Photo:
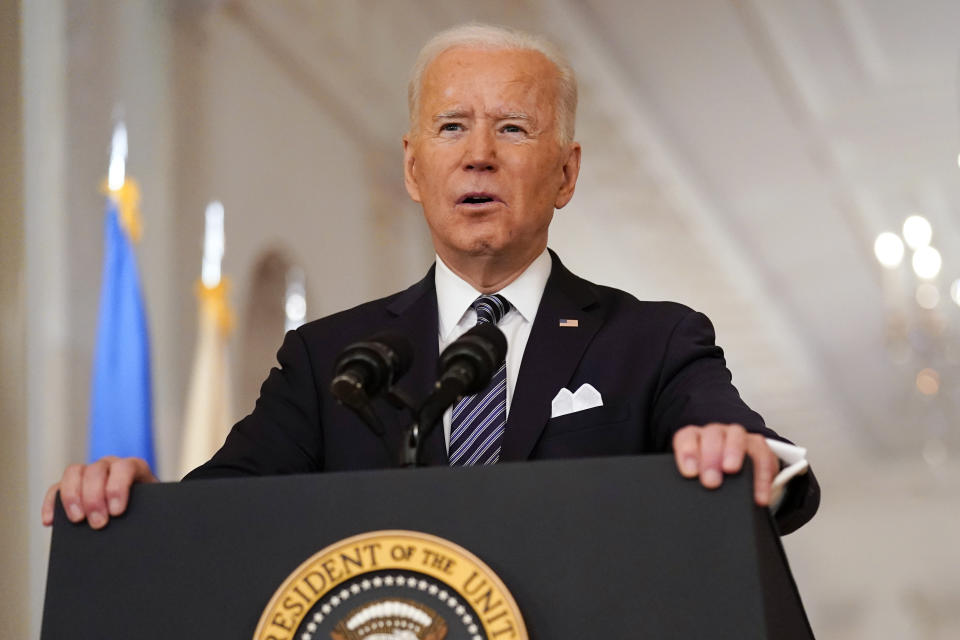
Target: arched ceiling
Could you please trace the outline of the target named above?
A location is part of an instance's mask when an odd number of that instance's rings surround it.
[[[949,299],[948,285],[960,275],[960,167],[960,107],[958,101],[960,3],[950,0],[907,1],[823,0],[799,3],[788,0],[553,0],[475,3],[440,2],[270,3],[237,0],[218,7],[249,31],[271,57],[365,146],[395,150],[405,124],[405,81],[418,46],[436,30],[473,18],[546,32],[566,47],[582,82],[577,135],[584,145],[584,171],[575,201],[555,222],[552,242],[583,275],[628,289],[639,297],[678,299],[707,312],[715,322],[739,386],[777,428],[822,446],[858,443],[874,454],[916,456],[936,442],[955,448],[960,350],[955,342],[960,311]],[[882,270],[873,255],[872,243],[879,231],[895,230],[914,211],[929,217],[944,264],[936,283],[943,299],[934,311],[921,310],[913,300],[917,280],[905,265],[893,273]],[[924,397],[914,386],[918,370],[932,366],[940,375],[939,393]]]

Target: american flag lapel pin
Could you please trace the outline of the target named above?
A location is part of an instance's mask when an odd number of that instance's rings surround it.
[[[559,327],[573,327],[575,328],[579,326],[579,321],[576,319],[559,319]]]

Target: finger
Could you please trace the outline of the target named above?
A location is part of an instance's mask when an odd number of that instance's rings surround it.
[[[89,525],[94,529],[100,529],[107,525],[109,519],[105,497],[105,489],[111,460],[104,458],[87,466],[83,474],[82,497],[83,505]]]
[[[723,482],[722,460],[724,451],[725,435],[726,430],[723,425],[711,424],[702,429],[700,440],[700,481],[705,488],[712,489],[718,488]]]
[[[69,520],[76,523],[81,521],[85,518],[85,514],[82,504],[81,495],[84,465],[75,464],[67,467],[61,479],[60,486],[60,492],[61,500]]]
[[[772,483],[779,469],[779,460],[771,450],[762,436],[753,434],[748,436],[747,453],[751,458],[754,469],[754,481],[755,503],[760,506],[768,506],[770,502]]]
[[[700,428],[695,426],[687,426],[677,431],[673,438],[673,448],[678,469],[683,476],[689,478],[695,478],[699,472],[700,450]]]
[[[746,440],[747,432],[741,425],[737,424],[727,425],[725,432],[725,437],[722,464],[722,469],[725,474],[737,473],[741,470],[746,448]]]
[[[110,466],[109,473],[106,484],[105,492],[109,513],[114,516],[122,514],[127,508],[131,486],[136,482],[148,482],[156,481],[145,461],[135,458],[126,458],[118,460]]]
[[[60,486],[60,483],[54,483],[47,491],[44,498],[41,511],[41,518],[43,526],[49,526],[53,523],[55,507],[56,496]]]

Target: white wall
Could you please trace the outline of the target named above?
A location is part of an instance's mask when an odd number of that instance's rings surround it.
[[[29,470],[8,464],[4,477],[27,477],[28,493],[1,494],[5,513],[25,514],[30,526],[0,539],[6,557],[23,557],[30,538],[30,567],[12,560],[9,566],[30,588],[31,635],[37,634],[47,540],[33,519],[43,491],[68,461],[83,459],[102,241],[102,198],[97,189],[106,169],[113,106],[123,103],[132,147],[127,171],[142,182],[145,235],[139,254],[151,326],[160,474],[174,480],[182,412],[196,325],[193,285],[200,273],[202,213],[208,199],[222,199],[226,208],[227,251],[223,269],[233,280],[234,307],[244,309],[253,267],[264,252],[279,247],[307,271],[309,315],[320,316],[399,289],[423,275],[432,255],[423,221],[402,188],[400,139],[405,123],[405,75],[419,44],[434,30],[471,16],[550,32],[569,49],[583,84],[578,132],[584,147],[583,175],[574,200],[556,219],[551,241],[571,268],[597,281],[620,286],[643,298],[679,298],[713,317],[742,394],[776,427],[807,446],[824,490],[822,513],[785,542],[816,633],[829,638],[943,638],[960,636],[960,578],[949,568],[960,566],[960,516],[955,507],[960,478],[952,468],[930,469],[917,454],[888,459],[860,443],[789,323],[774,311],[773,293],[735,250],[736,234],[719,222],[715,207],[692,179],[689,167],[578,16],[576,2],[375,3],[131,2],[23,3],[23,215],[4,212],[3,234],[23,232],[24,255],[5,258],[0,294],[17,330],[27,335],[25,354],[11,351],[5,322],[3,372],[27,357],[26,422],[4,436],[4,453],[29,449]],[[248,410],[254,398],[237,398],[237,415]],[[9,276],[24,272],[25,292]],[[23,605],[10,599],[2,618]]]

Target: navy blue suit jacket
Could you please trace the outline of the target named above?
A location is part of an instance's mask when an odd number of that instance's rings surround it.
[[[501,461],[669,452],[673,433],[685,426],[716,422],[741,424],[749,431],[778,438],[742,400],[733,384],[708,318],[682,305],[668,302],[642,302],[622,291],[593,284],[569,272],[552,252],[552,270],[525,349],[502,444]],[[278,353],[279,367],[271,370],[252,413],[235,425],[225,443],[209,462],[190,473],[187,478],[262,475],[392,467],[409,416],[378,399],[374,407],[386,426],[385,439],[378,438],[359,419],[333,399],[329,389],[334,360],[345,346],[384,329],[408,335],[416,350],[413,366],[397,386],[414,399],[426,398],[436,378],[438,354],[438,317],[433,267],[423,279],[404,291],[309,323],[288,333]],[[812,517],[819,503],[819,489],[811,473],[793,482],[776,520],[783,534],[795,529]],[[575,392],[584,383],[591,383],[603,396],[603,406],[551,419],[551,401],[563,386]],[[424,443],[423,458],[428,465],[448,463],[442,428],[435,428]],[[577,327],[560,327],[560,319],[577,320]]]

